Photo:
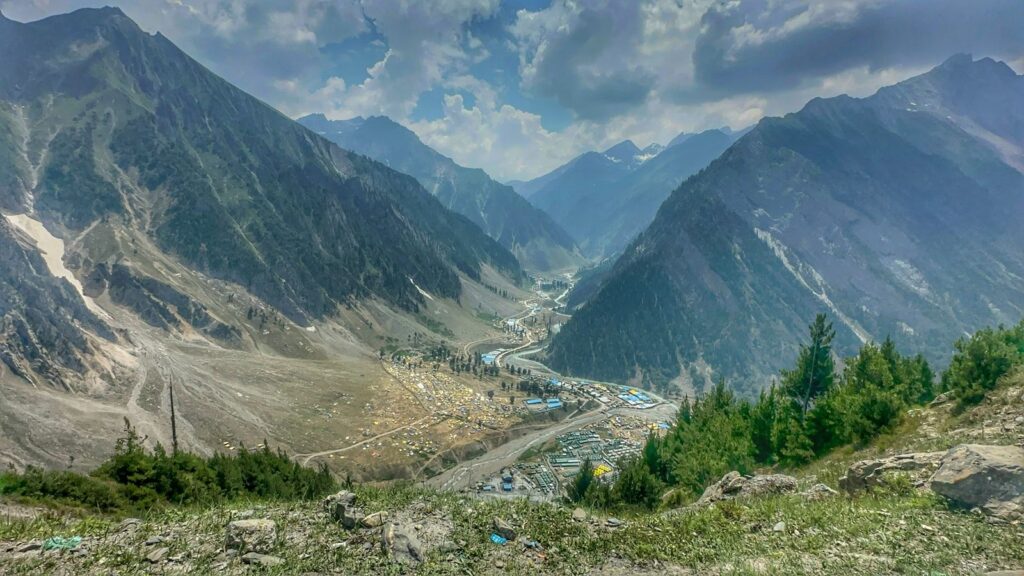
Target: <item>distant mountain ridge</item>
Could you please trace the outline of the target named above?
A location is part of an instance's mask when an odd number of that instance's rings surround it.
[[[549,214],[571,234],[587,256],[596,259],[616,255],[652,220],[659,206],[682,181],[706,166],[733,142],[733,138],[720,130],[710,130],[694,135],[679,136],[667,148],[655,143],[642,150],[628,139],[602,152],[587,152],[549,173],[529,182],[517,183],[517,188],[529,194],[531,201]]]
[[[312,114],[298,119],[299,123],[331,140],[343,148],[365,155],[414,177],[448,208],[469,218],[489,235],[514,253],[528,267],[542,271],[573,268],[583,261],[571,237],[545,213],[533,206],[510,187],[494,181],[482,170],[463,167],[421,142],[412,131],[386,117],[355,118],[343,121],[331,121],[321,114]]]
[[[634,379],[698,390],[713,378],[724,377],[740,390],[755,391],[793,359],[808,322],[816,312],[827,312],[836,321],[839,353],[849,353],[859,342],[893,336],[904,347],[940,362],[950,354],[942,334],[969,332],[986,325],[1016,323],[1024,314],[1024,230],[1016,216],[1024,213],[1024,178],[1020,162],[1024,148],[1024,80],[1003,63],[959,55],[928,72],[860,100],[844,96],[812,100],[800,111],[781,118],[766,118],[703,171],[673,192],[646,231],[635,240],[587,301],[555,338],[548,353],[551,367],[576,375],[619,380]]]

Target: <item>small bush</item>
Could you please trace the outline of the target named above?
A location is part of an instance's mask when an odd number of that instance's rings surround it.
[[[962,410],[983,400],[988,392],[995,389],[1002,378],[1013,368],[1024,363],[1024,320],[1015,327],[1008,329],[1003,327],[979,330],[970,337],[958,340],[955,345],[956,352],[942,378],[942,388],[952,393],[957,401],[957,407]]]

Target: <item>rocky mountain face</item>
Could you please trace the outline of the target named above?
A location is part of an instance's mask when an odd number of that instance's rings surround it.
[[[582,260],[571,237],[545,213],[533,206],[510,187],[494,181],[482,170],[463,167],[426,145],[410,130],[386,117],[355,118],[343,121],[331,121],[318,113],[300,118],[298,122],[344,148],[367,156],[414,177],[446,207],[468,218],[503,246],[512,251],[524,265],[534,270],[545,271],[576,267]]]
[[[518,184],[517,188],[531,192],[531,202],[547,212],[570,233],[588,256],[598,258],[616,255],[651,222],[659,206],[682,181],[706,166],[732,143],[733,139],[722,130],[710,130],[684,139],[665,148],[655,143],[642,150],[627,140],[603,152],[588,152],[546,175],[527,183]]]
[[[86,305],[70,283],[52,275],[31,238],[0,215],[0,328],[0,376],[6,369],[36,386],[49,385],[70,391],[78,376],[92,369],[94,350],[105,341],[115,341],[115,335]]]
[[[813,100],[797,113],[764,120],[701,173],[680,186],[663,205],[651,225],[625,252],[593,295],[556,337],[550,349],[550,365],[574,374],[621,380],[634,379],[698,389],[711,378],[725,377],[741,390],[756,390],[792,361],[812,314],[825,311],[835,320],[839,353],[851,353],[860,342],[893,336],[906,350],[923,352],[941,363],[950,351],[943,335],[969,332],[985,325],[1016,322],[1024,313],[1024,229],[1016,218],[1024,209],[1024,176],[1021,171],[1024,146],[1024,80],[1003,63],[957,56],[926,74],[881,90],[865,100],[843,97]]]
[[[429,292],[456,298],[460,291],[458,272],[477,277],[484,262],[515,276],[520,272],[516,259],[464,218],[448,212],[413,179],[333,145],[207,71],[161,35],[149,36],[116,9],[82,11],[25,24],[4,20],[0,48],[6,56],[0,64],[0,162],[7,177],[0,187],[0,207],[9,212],[35,211],[45,221],[74,233],[83,231],[98,221],[116,220],[151,237],[161,249],[213,277],[241,284],[292,318],[321,317],[356,298],[376,296],[396,306],[413,309],[424,300],[410,279]]]

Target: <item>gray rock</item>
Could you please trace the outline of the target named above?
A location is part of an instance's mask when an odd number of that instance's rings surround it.
[[[510,541],[517,539],[517,532],[508,522],[496,517],[493,521],[493,528],[495,533]]]
[[[141,524],[141,520],[137,518],[126,518],[119,523],[118,528],[119,531],[132,531],[138,528]]]
[[[802,493],[801,494],[805,499],[813,501],[822,500],[838,495],[837,491],[822,483],[819,483],[812,486]]]
[[[390,554],[393,559],[400,562],[410,564],[416,564],[422,561],[425,556],[423,548],[415,534],[405,526],[390,523],[385,525],[382,531],[382,548]]]
[[[169,549],[165,547],[161,547],[153,550],[146,555],[146,559],[148,562],[156,564],[162,562],[166,557],[169,552]]]
[[[953,504],[966,508],[977,508],[987,515],[1007,521],[1024,519],[1024,449],[1014,446],[960,445],[949,450],[942,458],[941,465],[931,478],[930,484],[932,490],[950,500]]]
[[[948,391],[940,394],[930,403],[930,406],[938,406],[944,404],[948,402],[952,399],[952,393]]]
[[[270,551],[275,545],[277,534],[276,523],[268,519],[244,519],[230,522],[227,527],[225,548],[238,550],[242,552],[248,552],[265,553]]]
[[[17,553],[24,553],[36,551],[42,549],[43,542],[38,540],[34,540],[24,544],[17,548]]]
[[[241,558],[241,561],[246,564],[253,565],[257,565],[267,567],[277,566],[285,563],[285,561],[279,557],[252,552],[244,554]]]
[[[360,523],[363,527],[370,528],[376,528],[381,526],[388,520],[388,513],[383,511],[364,516],[360,521]]]
[[[323,508],[334,520],[342,524],[345,528],[350,530],[356,528],[360,521],[364,516],[363,512],[355,507],[356,497],[354,493],[347,491],[341,491],[333,495],[327,497],[323,502]]]
[[[906,472],[933,469],[938,467],[944,452],[930,452],[928,453],[915,453],[903,454],[881,459],[865,460],[854,463],[848,469],[846,475],[839,480],[839,489],[852,494],[879,485],[886,473],[897,471]]]
[[[322,503],[324,511],[331,512],[336,504],[341,504],[345,506],[349,506],[354,505],[356,498],[355,494],[347,490],[343,490],[336,493],[325,498]]]
[[[622,520],[614,517],[611,517],[606,520],[606,526],[613,528],[616,528],[621,526],[624,524]]]
[[[145,541],[143,545],[150,546],[164,542],[164,538],[160,536],[152,536]]]
[[[743,497],[788,493],[795,492],[797,488],[796,478],[780,474],[766,475],[741,476],[738,472],[734,471],[727,474],[718,482],[709,486],[695,504],[697,506],[705,506],[715,502]]]
[[[577,522],[583,522],[587,520],[588,516],[587,512],[583,509],[578,507],[573,510],[572,515],[572,519]]]
[[[785,522],[780,521],[773,526],[772,531],[778,533],[785,532],[786,528],[786,526]]]

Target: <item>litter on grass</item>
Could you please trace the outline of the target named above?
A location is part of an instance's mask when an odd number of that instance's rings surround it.
[[[79,536],[67,538],[56,536],[48,538],[44,543],[42,548],[45,550],[58,549],[69,550],[76,549],[83,539]]]

